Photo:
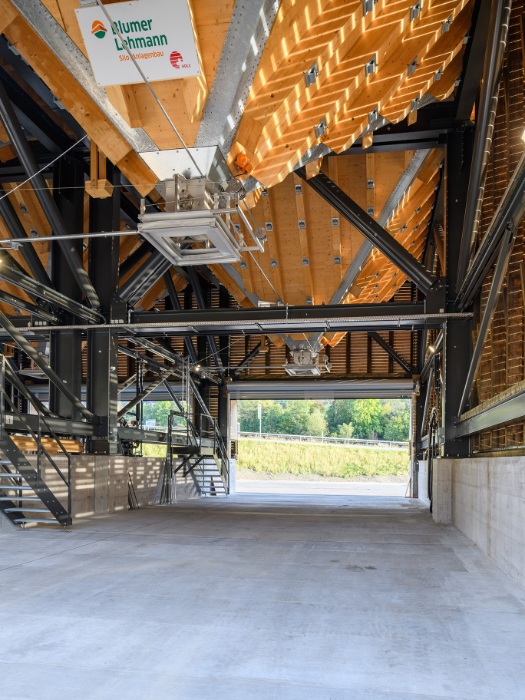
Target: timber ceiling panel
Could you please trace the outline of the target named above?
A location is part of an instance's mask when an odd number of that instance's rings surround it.
[[[256,222],[267,229],[266,251],[245,256],[241,265],[211,268],[215,276],[242,306],[252,305],[254,299],[291,304],[328,304],[364,241],[361,234],[291,172],[307,149],[322,143],[338,154],[353,144],[369,126],[369,115],[375,111],[392,123],[417,120],[417,109],[426,102],[450,98],[462,69],[464,38],[470,27],[473,2],[466,0],[437,0],[423,3],[421,11],[413,16],[413,0],[380,0],[365,15],[362,0],[282,0],[260,59],[229,156],[230,164],[241,151],[247,154],[253,167],[252,175],[268,187],[249,196]],[[118,167],[142,196],[151,193],[157,179],[143,162],[125,134],[78,81],[10,0],[0,0],[0,30],[107,157]],[[202,123],[206,100],[212,88],[235,6],[235,0],[190,0],[203,77],[153,83],[156,94],[190,147]],[[372,153],[365,150],[359,155],[326,157],[322,163],[323,171],[360,205],[377,219],[411,160],[413,152]],[[388,230],[421,261],[440,177],[441,149],[434,150],[389,219]],[[106,88],[108,98],[131,129],[142,129],[160,150],[181,146],[146,85],[138,85]],[[375,250],[354,282],[344,302],[388,301],[399,290],[407,278]],[[75,15],[80,0],[42,0],[43,7],[83,54],[85,50]],[[19,216],[26,231],[46,235],[51,232],[33,192],[25,188],[8,195],[18,213],[22,204],[29,214]],[[132,258],[141,244],[137,236],[120,238],[120,263],[128,262],[121,284],[141,266],[141,260]],[[149,309],[167,293],[162,279],[153,284],[136,306]],[[0,161],[10,161],[14,154],[5,131],[0,127]],[[71,140],[76,136],[45,104],[39,105]],[[315,63],[319,73],[315,81],[307,87],[304,75]],[[324,119],[327,132],[317,138],[313,128]],[[38,247],[44,266],[48,264],[48,244]],[[28,270],[20,251],[12,251],[13,258]],[[177,291],[187,283],[172,272]],[[343,335],[333,334],[325,340],[335,345]],[[373,58],[375,63],[368,76],[364,66]],[[28,84],[22,88],[41,103]],[[373,134],[367,135],[365,145],[373,144]],[[274,344],[282,346],[282,339],[273,338]],[[310,172],[322,164],[309,164]],[[0,226],[0,236],[8,233]]]

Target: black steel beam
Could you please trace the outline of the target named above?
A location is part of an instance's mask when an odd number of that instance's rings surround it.
[[[167,260],[161,252],[154,250],[151,254],[145,261],[118,290],[118,295],[125,301],[129,302],[142,287],[149,282],[151,276],[162,262]]]
[[[157,266],[151,271],[148,277],[142,281],[142,283],[127,300],[130,305],[134,306],[140,302],[140,301],[151,288],[164,274],[168,272],[172,265],[171,261],[165,258],[158,262]]]
[[[32,68],[21,56],[14,53],[10,48],[8,40],[4,36],[0,36],[0,55],[6,64],[10,64],[13,73],[19,81],[23,81],[23,84],[29,86],[56,116],[62,122],[79,138],[85,133],[76,121],[59,101],[55,97],[51,91]],[[6,66],[3,70],[9,70]]]
[[[13,108],[6,93],[4,86],[0,80],[0,114],[11,141],[26,172],[32,179],[35,194],[54,233],[63,236],[67,235],[67,231],[43,175],[39,171],[37,163],[20,126]],[[58,240],[58,244],[62,250],[79,286],[89,303],[95,310],[101,306],[98,297],[86,271],[83,266],[82,259],[76,254],[67,240]]]
[[[6,226],[10,233],[12,238],[28,238],[27,234],[2,186],[0,184],[0,215],[4,219]],[[52,283],[35,249],[32,245],[21,245],[21,251],[31,273],[38,282],[47,286],[52,287]]]
[[[443,334],[443,349],[441,366],[442,388],[440,425],[444,431],[442,451],[444,457],[467,457],[470,453],[470,444],[468,439],[462,438],[458,439],[455,430],[457,410],[465,377],[467,373],[471,355],[471,320],[450,319],[446,321]],[[459,252],[467,191],[468,187],[470,158],[472,143],[472,129],[460,129],[450,135],[447,151],[446,203],[447,219],[446,246],[446,280],[447,308],[453,308],[454,292],[456,287]]]
[[[198,306],[200,310],[205,310],[207,305],[206,305],[201,284],[196,271],[193,267],[190,267],[188,272],[190,281]],[[219,372],[221,375],[223,372],[223,368],[219,353],[213,335],[209,334],[207,337],[208,344],[210,348],[214,361]]]
[[[43,359],[37,351],[18,331],[4,314],[0,313],[0,324],[15,343],[44,373],[48,378],[64,395],[79,412],[90,421],[95,417],[90,411],[86,409],[78,397],[73,394],[61,379]]]
[[[261,350],[261,344],[259,343],[253,350],[246,355],[243,359],[234,369],[232,374],[235,376],[245,369],[246,367],[250,365],[253,360],[257,357]]]
[[[457,294],[467,271],[472,246],[475,240],[481,215],[481,205],[484,191],[486,172],[491,146],[499,92],[499,79],[505,51],[507,32],[510,19],[512,0],[494,0],[491,11],[488,42],[485,57],[479,107],[477,111],[477,119],[470,174],[459,254],[456,293]]]
[[[353,225],[411,280],[413,281],[423,294],[427,294],[437,279],[425,269],[423,265],[410,254],[393,236],[384,229],[330,179],[322,172],[307,180],[305,168],[300,168],[294,172],[303,179],[344,218]]]
[[[119,268],[119,277],[122,278],[126,275],[140,262],[149,254],[153,253],[153,246],[148,242],[143,242],[136,250],[123,261]]]
[[[458,411],[458,415],[462,414],[467,404],[484,347],[487,335],[493,316],[510,257],[515,238],[515,229],[510,229],[507,233],[506,237],[502,242],[488,297],[485,306],[483,315],[477,335],[476,342],[459,405]]]
[[[473,15],[470,39],[466,48],[461,82],[458,89],[456,119],[459,123],[470,120],[473,106],[479,92],[483,71],[484,57],[486,52],[491,5],[491,0],[477,0]]]
[[[509,226],[518,227],[525,214],[525,154],[521,159],[512,177],[482,242],[474,257],[473,261],[460,289],[456,302],[459,309],[464,309],[471,303],[496,259],[501,242]]]
[[[115,454],[118,450],[118,354],[117,350],[118,340],[117,334],[109,329],[88,331],[88,343],[87,404],[99,419],[96,433],[89,441],[89,451],[100,454]],[[114,237],[90,239],[89,250],[89,271],[106,317],[110,316],[117,289],[120,240]],[[119,229],[121,191],[119,187],[115,187],[111,197],[104,199],[90,198],[89,207],[90,231],[110,231]],[[107,178],[116,186],[119,182],[120,173],[107,161]]]
[[[54,314],[44,309],[39,306],[20,299],[0,289],[0,300],[14,307],[27,312],[32,315],[45,321],[52,324],[58,322],[58,317]]]
[[[118,411],[118,418],[121,418],[131,411],[149,395],[173,373],[173,369],[169,367],[169,369],[161,373],[159,377],[148,385],[127,404]]]
[[[522,388],[511,396],[506,396],[496,403],[488,407],[481,410],[477,413],[468,417],[460,416],[459,420],[456,426],[456,432],[459,437],[463,436],[467,436],[480,431],[493,428],[508,423],[523,420],[525,417],[525,388]]]
[[[173,310],[181,312],[181,308],[176,289],[171,276],[168,271],[164,275],[164,280],[168,294]],[[185,346],[190,359],[193,364],[197,364],[197,355],[191,338],[187,337],[185,339]]]
[[[12,265],[13,261],[8,258],[6,251],[0,249],[0,278],[10,282],[27,292],[31,296],[35,298],[49,303],[55,307],[66,311],[87,322],[94,323],[104,321],[104,317],[87,307],[72,300],[53,289],[42,284],[20,271]]]
[[[72,232],[83,230],[84,222],[84,184],[83,165],[81,161],[67,155],[54,164],[53,197],[65,227]],[[50,365],[76,397],[80,396],[82,380],[82,331],[69,330],[50,333]],[[80,304],[83,299],[78,285],[61,247],[51,243],[51,272],[54,286],[58,292]],[[50,385],[50,408],[54,414],[75,420],[81,417],[79,413],[57,388]],[[80,258],[82,255],[82,239],[70,241],[71,247]],[[72,317],[67,321],[72,324],[76,321]]]
[[[393,349],[376,331],[370,331],[368,335],[398,364],[401,366],[404,371],[408,374],[412,374],[415,370]]]

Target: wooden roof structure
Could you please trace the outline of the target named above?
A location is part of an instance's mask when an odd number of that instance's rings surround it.
[[[246,180],[255,220],[268,231],[265,253],[245,257],[233,275],[216,265],[212,272],[242,306],[251,306],[254,299],[291,304],[329,304],[364,240],[360,232],[340,216],[292,172],[305,161],[310,174],[320,168],[376,220],[383,213],[387,229],[420,261],[429,233],[443,157],[441,148],[430,148],[415,178],[403,184],[403,175],[417,150],[374,151],[374,124],[418,123],[418,109],[453,96],[462,73],[465,42],[471,23],[473,3],[465,0],[413,4],[410,0],[370,3],[344,0],[295,2],[284,0],[270,12],[264,4],[267,35],[263,35],[240,2],[191,0],[193,23],[202,69],[202,76],[153,83],[154,96],[145,84],[99,88],[94,85],[76,15],[79,0],[49,0],[24,2],[1,0],[1,29],[8,42],[50,90],[61,109],[50,109],[5,59],[1,65],[28,95],[37,100],[46,118],[63,132],[65,143],[83,130],[102,155],[119,169],[137,194],[155,197],[156,178],[139,154],[141,143],[160,150],[178,148],[182,145],[159,106],[160,102],[188,146],[220,145],[234,175]],[[407,277],[375,249],[340,302],[389,301]],[[21,221],[26,231],[47,237],[52,232],[30,186],[13,191],[17,182],[3,184],[15,209],[28,209]],[[238,52],[244,20],[258,42],[243,73]],[[226,98],[243,90],[240,106],[225,104],[222,134],[217,131],[217,105],[226,80],[230,83]],[[148,310],[166,293],[162,279],[156,281],[137,305]],[[122,264],[141,246],[136,236],[120,238]],[[16,155],[6,133],[0,133],[2,162],[8,162]],[[235,167],[238,154],[247,156],[250,173],[246,176]],[[120,282],[125,283],[141,263],[126,266]],[[397,186],[401,194],[387,212],[382,211]],[[185,288],[185,280],[172,271],[177,290]],[[39,253],[46,266],[48,245],[40,244]],[[304,75],[315,66],[315,80],[308,85]],[[23,268],[26,264],[18,250],[12,254]],[[316,137],[316,126],[323,121],[326,131]],[[75,129],[70,127],[64,113],[75,120]],[[0,220],[2,235],[9,233]]]

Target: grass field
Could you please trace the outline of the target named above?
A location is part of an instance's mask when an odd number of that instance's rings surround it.
[[[276,442],[241,439],[239,443],[239,452],[237,466],[240,471],[260,473],[261,477],[282,474],[298,476],[314,476],[340,478],[406,476],[409,470],[409,457],[407,449],[385,449],[362,447],[350,447],[339,445],[316,445],[286,442]]]

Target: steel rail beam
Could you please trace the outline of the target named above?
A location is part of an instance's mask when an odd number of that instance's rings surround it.
[[[129,303],[132,298],[145,284],[149,282],[151,276],[161,263],[167,260],[161,251],[153,251],[146,260],[118,290],[118,295],[125,301]]]
[[[63,223],[61,215],[44,178],[39,169],[35,158],[24,135],[13,108],[3,85],[0,80],[0,115],[10,139],[27,174],[31,178],[35,193],[45,215],[49,222],[54,233],[61,236],[66,236],[67,232]],[[57,242],[79,286],[92,308],[97,309],[101,306],[98,296],[78,254],[66,241],[62,240]]]
[[[10,357],[9,360],[6,364],[7,373],[10,382],[28,401],[34,405],[37,410],[43,415],[47,417],[56,417],[29,389],[22,381],[18,375],[16,366]]]
[[[481,213],[481,205],[484,193],[486,170],[490,153],[498,100],[500,74],[504,56],[512,3],[512,0],[494,0],[491,11],[489,33],[485,57],[479,107],[476,111],[477,119],[473,148],[473,152],[462,233],[457,272],[456,295],[467,271],[470,254],[478,230]]]
[[[0,214],[4,220],[12,238],[16,238],[29,239],[29,238],[16,213],[2,185],[0,183]],[[21,252],[26,262],[33,277],[40,283],[49,287],[53,287],[51,280],[46,271],[36,251],[31,245],[21,247]]]
[[[171,367],[170,369],[161,373],[158,379],[152,382],[132,400],[121,409],[117,413],[119,419],[134,408],[150,394],[173,373],[173,369]]]
[[[118,386],[118,392],[119,394],[123,392],[136,381],[136,373],[127,378],[123,383]]]
[[[172,265],[171,261],[165,258],[159,261],[158,265],[154,268],[150,274],[127,300],[131,306],[135,306],[144,296],[149,290],[164,274],[168,272]]]
[[[476,254],[461,288],[456,300],[456,306],[461,310],[465,309],[472,301],[482,284],[496,258],[499,245],[509,225],[518,227],[525,214],[525,155],[523,155],[513,175],[490,224],[486,234]]]
[[[370,331],[368,334],[392,359],[404,369],[407,374],[411,374],[414,372],[414,368],[408,363],[392,348],[390,344],[385,341],[376,331]]]
[[[303,167],[295,171],[307,183],[344,218],[353,225],[395,265],[414,282],[424,295],[427,295],[431,288],[437,281],[436,277],[429,273],[420,262],[413,257],[398,241],[360,207],[328,177],[322,172],[307,180],[306,171]]]
[[[87,410],[79,398],[74,395],[64,383],[63,381],[45,361],[37,351],[23,336],[4,314],[0,312],[0,325],[18,346],[44,373],[48,378],[82,415],[89,420],[94,420],[94,414]]]
[[[83,320],[89,322],[98,323],[105,318],[98,313],[58,292],[53,288],[45,286],[14,267],[6,264],[0,264],[0,278],[10,282],[27,292],[30,296],[44,300],[54,306],[66,311]],[[6,251],[0,251],[0,261],[8,260],[3,256],[7,255]]]
[[[42,319],[51,324],[58,322],[58,317],[52,313],[36,305],[18,298],[0,289],[0,300],[14,307],[27,312],[32,315]]]
[[[525,388],[522,382],[514,392],[504,392],[500,399],[486,407],[480,407],[476,412],[470,411],[466,414],[460,416],[456,425],[456,431],[458,436],[465,436],[511,422],[522,420],[525,416]]]

